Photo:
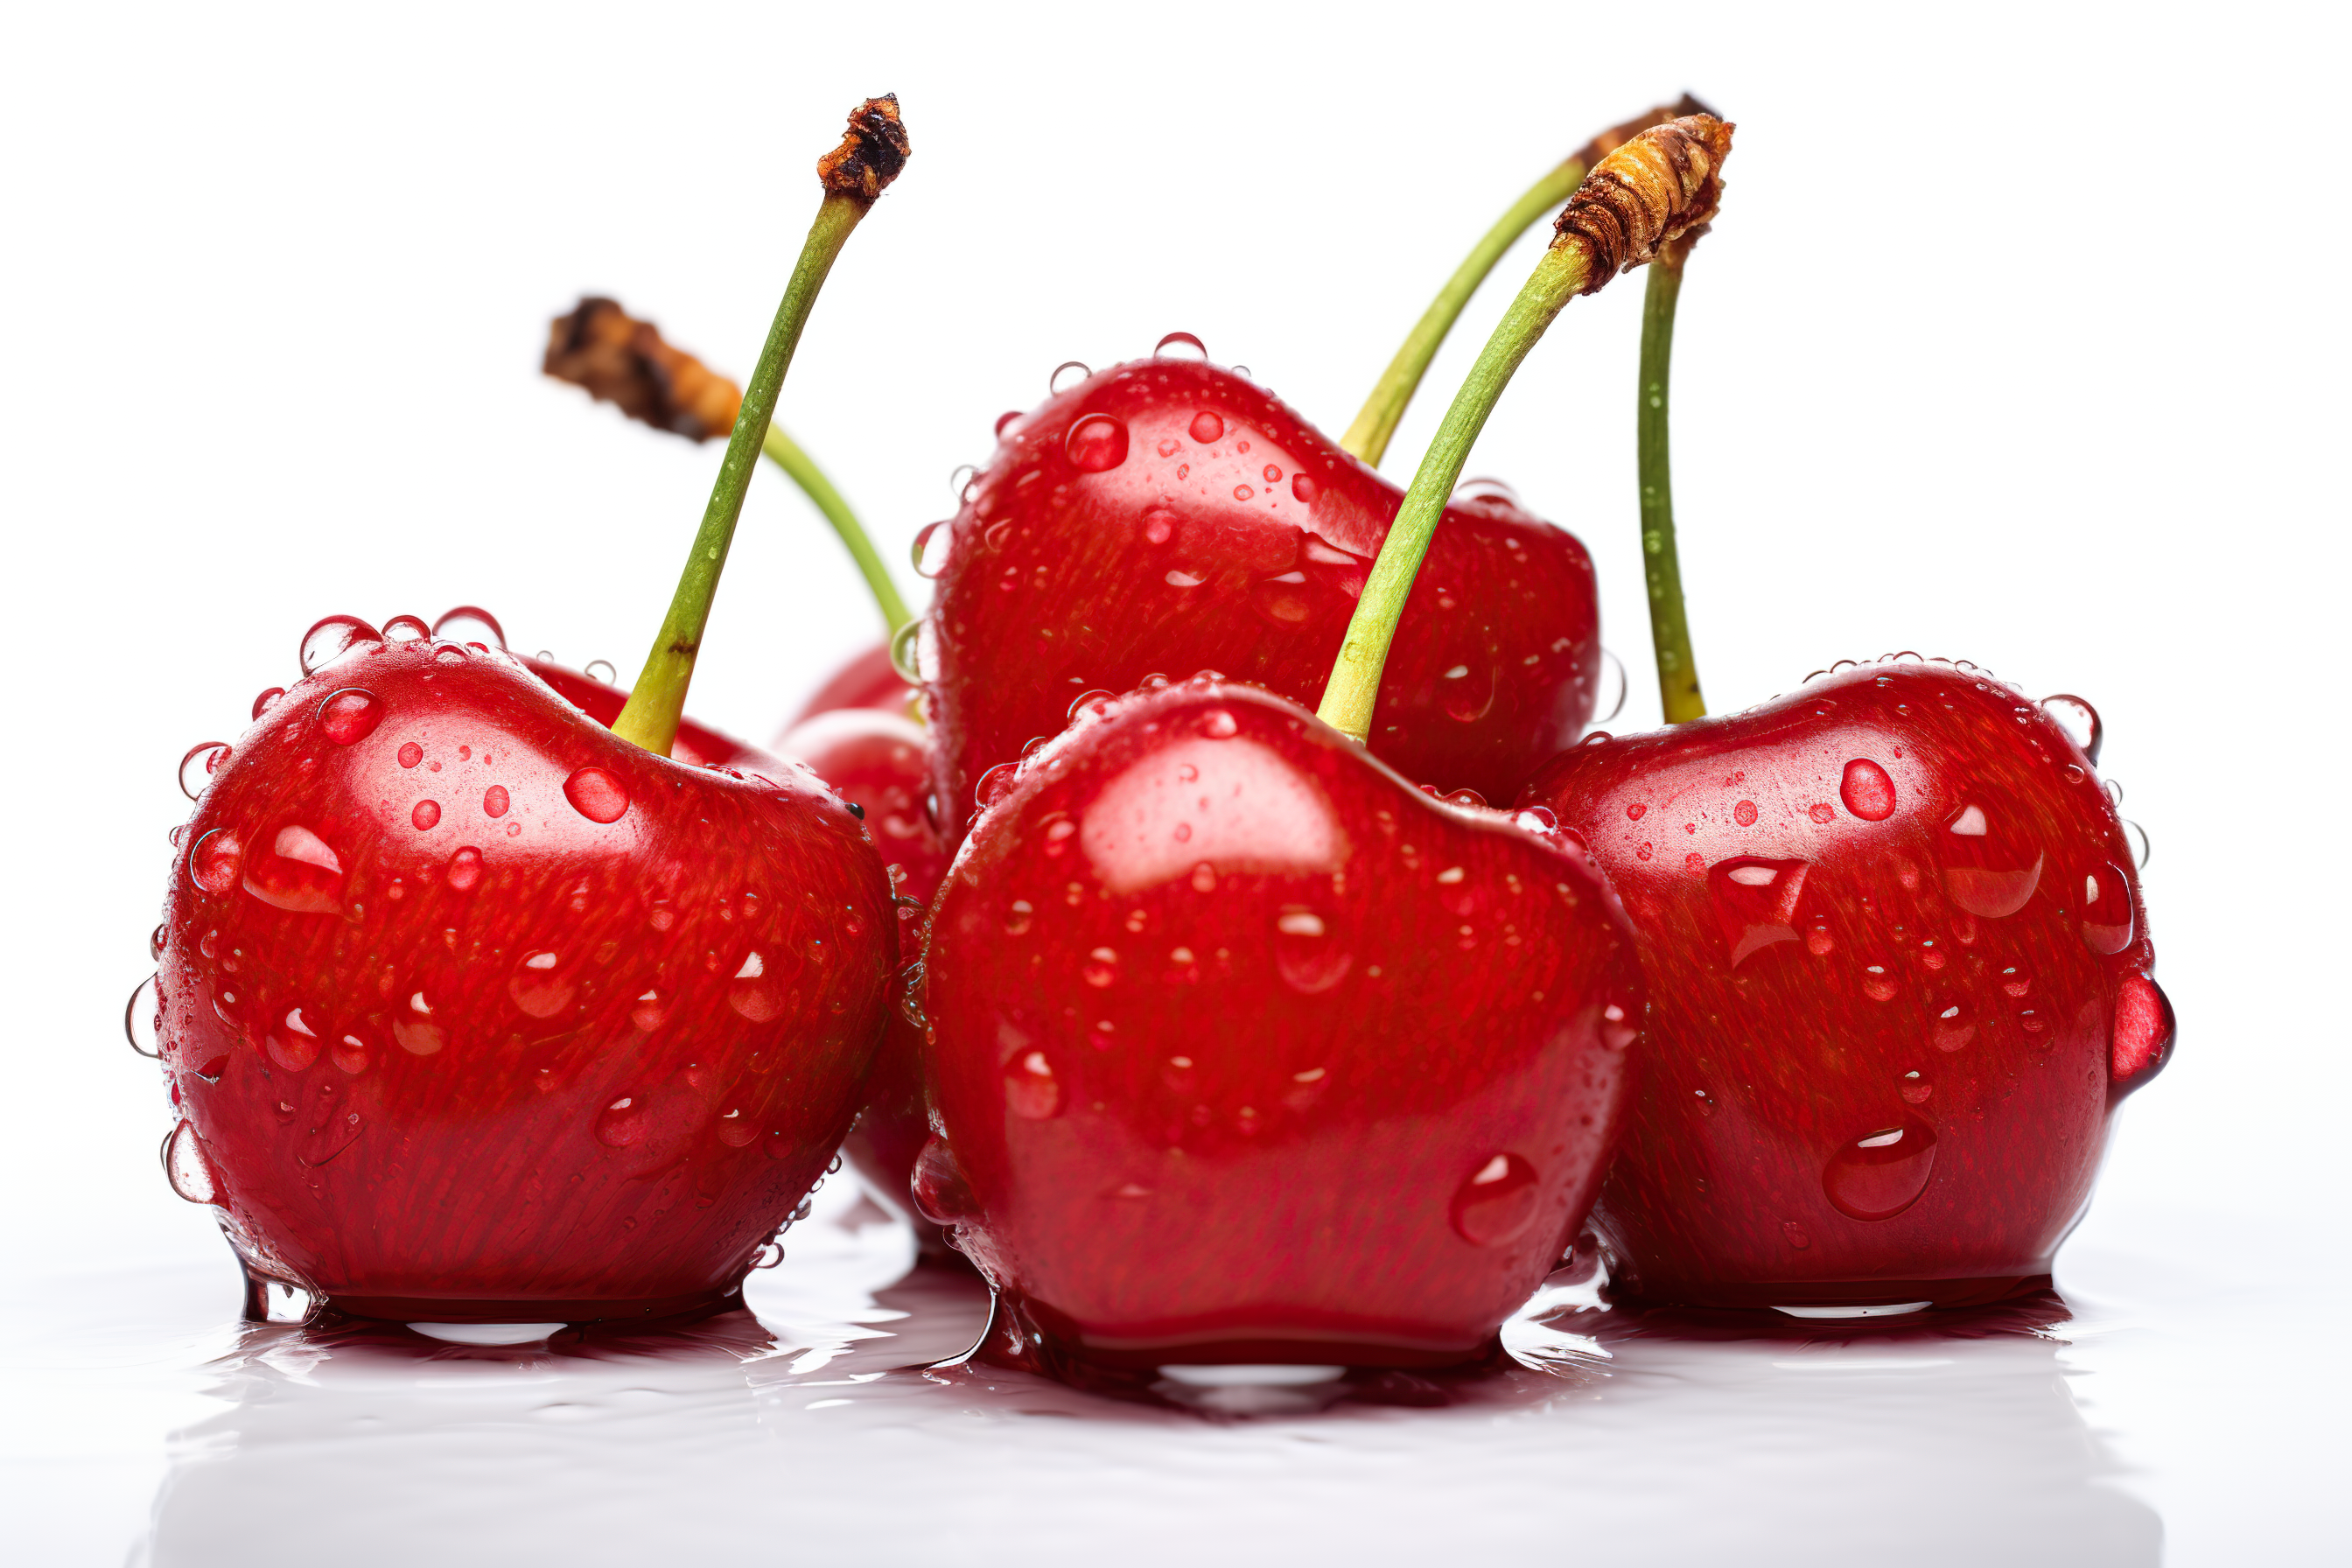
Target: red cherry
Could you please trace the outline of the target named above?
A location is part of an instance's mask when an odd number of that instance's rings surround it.
[[[685,765],[622,742],[488,645],[414,639],[389,645],[353,635],[268,710],[209,777],[170,891],[161,969],[161,1048],[182,1116],[166,1160],[182,1195],[215,1205],[255,1272],[306,1285],[344,1311],[415,1320],[588,1319],[683,1311],[723,1298],[827,1164],[859,1101],[862,1078],[887,1010],[897,927],[882,866],[858,820],[802,769],[769,763],[767,777]],[[698,745],[743,751],[704,731]]]
[[[1496,812],[1434,801],[1299,707],[1254,688],[1199,680],[1093,703],[1074,726],[1024,762],[1008,789],[978,822],[935,902],[923,990],[940,1137],[919,1162],[917,1198],[996,1283],[1005,1306],[996,1353],[1118,1365],[1208,1361],[1438,1364],[1475,1356],[1560,1256],[1592,1196],[1615,1131],[1642,993],[1620,912],[1581,856]]]
[[[1312,705],[1329,676],[1351,611],[1403,494],[1240,375],[1192,361],[1161,357],[1083,379],[1011,427],[954,521],[926,639],[944,832],[956,842],[971,816],[979,778],[1062,725],[1071,701],[1090,689],[1131,689],[1153,671],[1181,674],[1210,667]],[[1542,759],[1574,740],[1591,715],[1600,657],[1592,568],[1581,543],[1491,489],[1450,510],[1430,549],[1390,656],[1370,739],[1373,752],[1414,779],[1509,800]]]
[[[947,867],[949,855],[931,824],[924,804],[930,786],[929,741],[923,730],[900,714],[844,706],[803,720],[777,739],[777,751],[803,763],[864,811],[867,828],[890,871],[898,899],[902,951],[919,951],[922,918]],[[919,1027],[895,1010],[868,1080],[866,1105],[843,1150],[866,1182],[903,1210],[911,1210],[909,1191],[916,1161],[930,1133],[921,1079]],[[942,1232],[914,1215],[919,1237],[929,1251],[943,1249]]]
[[[761,772],[774,777],[779,763],[774,755],[685,718],[681,722],[671,751],[671,759],[692,767],[716,767]],[[520,661],[558,695],[601,725],[609,727],[625,707],[628,693],[614,686],[539,658],[520,658]]]
[[[2128,845],[2086,757],[2052,717],[1981,671],[1908,663],[1858,667],[1746,713],[1572,749],[1547,765],[1525,793],[1585,839],[1633,917],[1652,1002],[1647,1060],[1626,1140],[1593,1217],[1636,1297],[1717,1307],[1988,1300],[2040,1275],[2089,1195],[2113,1105],[2159,1070],[2172,1038]]]
[[[881,643],[868,648],[840,667],[809,699],[790,722],[793,726],[824,712],[843,709],[869,708],[905,716],[919,695],[893,666],[887,643]]]

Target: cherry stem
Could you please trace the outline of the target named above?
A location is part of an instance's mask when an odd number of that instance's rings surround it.
[[[671,605],[625,706],[612,727],[614,733],[657,754],[667,755],[676,736],[712,604],[755,464],[769,435],[781,386],[805,323],[835,259],[872,204],[871,199],[832,190],[822,202],[749,382],[708,506]]]
[[[1368,739],[1382,669],[1407,596],[1471,448],[1519,364],[1566,304],[1586,287],[1593,261],[1589,244],[1579,236],[1564,235],[1549,248],[1486,344],[1439,426],[1392,522],[1347,628],[1346,638],[1318,710],[1319,719],[1362,742]]]
[[[1706,710],[1691,642],[1678,558],[1669,461],[1669,372],[1676,307],[1685,268],[1695,237],[1664,247],[1649,268],[1643,311],[1637,409],[1637,456],[1643,549],[1654,655],[1664,720],[1670,725],[1703,717]]]
[[[1687,94],[1674,105],[1657,108],[1598,135],[1533,184],[1478,241],[1414,325],[1340,442],[1344,450],[1376,468],[1434,357],[1471,299],[1512,245],[1539,219],[1556,211],[1576,190],[1593,165],[1639,132],[1681,115],[1706,112],[1704,105]]]
[[[788,476],[825,517],[856,564],[884,619],[886,637],[914,617],[856,514],[817,464],[777,425],[771,423],[761,444],[765,456]]]

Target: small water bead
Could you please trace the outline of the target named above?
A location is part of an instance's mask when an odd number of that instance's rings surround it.
[[[786,993],[779,976],[771,973],[767,956],[754,950],[746,956],[730,983],[728,996],[730,1008],[752,1023],[768,1023],[784,1012]]]
[[[2140,973],[2126,975],[2118,988],[2111,1034],[2110,1068],[2115,1084],[2134,1087],[2161,1068],[2168,1058],[2177,1025],[2170,1003],[2152,978]]]
[[[1092,374],[1090,367],[1082,362],[1073,360],[1065,362],[1055,367],[1049,376],[1049,395],[1058,395],[1067,388],[1076,385],[1090,377]]]
[[[992,428],[992,433],[1002,440],[1008,427],[1023,417],[1023,410],[1009,410],[996,417]]]
[[[1899,1125],[1866,1132],[1839,1150],[1823,1168],[1822,1187],[1832,1204],[1849,1217],[1866,1222],[1893,1218],[1911,1206],[1926,1190],[1935,1164],[1936,1133],[1916,1119],[1906,1119]]]
[[[1240,484],[1234,487],[1233,495],[1237,501],[1247,501],[1254,498],[1255,492],[1254,488],[1246,484]]]
[[[545,1019],[554,1017],[569,1008],[577,992],[576,983],[560,969],[561,956],[552,951],[539,950],[527,952],[509,977],[509,992],[516,1005],[531,1017]]]
[[[478,884],[484,870],[484,858],[479,849],[472,847],[461,847],[452,857],[446,868],[445,879],[447,886],[457,892],[468,891]]]
[[[1528,1161],[1515,1153],[1497,1153],[1484,1163],[1463,1182],[1451,1199],[1449,1218],[1455,1232],[1475,1246],[1503,1247],[1526,1232],[1537,1218],[1540,1195],[1538,1173]]]
[[[161,1002],[160,975],[152,974],[135,988],[125,1009],[125,1034],[131,1047],[141,1056],[154,1059],[161,1058]]]
[[[953,537],[951,520],[940,520],[925,525],[912,540],[909,552],[912,564],[918,575],[929,580],[936,580],[945,570]],[[939,542],[935,550],[930,547],[935,540]]]
[[[257,696],[252,705],[250,717],[257,720],[285,696],[285,689],[281,687],[271,687],[265,689]]]
[[[321,702],[318,714],[320,732],[332,743],[347,746],[357,742],[373,732],[383,718],[383,704],[370,691],[353,688],[334,691]]]
[[[168,927],[164,924],[159,923],[151,933],[150,943],[151,956],[160,959],[168,940]]]
[[[1460,505],[1483,503],[1513,506],[1519,504],[1519,498],[1514,488],[1499,479],[1489,477],[1478,477],[1458,482],[1448,499],[1448,505]]]
[[[383,629],[384,640],[395,644],[404,644],[429,637],[430,630],[426,623],[417,616],[401,614],[386,621]]]
[[[1153,352],[1153,357],[1207,363],[1208,355],[1204,344],[1199,337],[1185,331],[1171,331],[1160,340]]]
[[[433,623],[430,633],[436,639],[457,643],[476,643],[504,651],[507,646],[502,627],[497,618],[485,609],[472,605],[459,605],[446,612]]]
[[[192,747],[184,753],[178,769],[178,782],[183,793],[193,801],[200,798],[212,775],[232,752],[228,743],[209,740]]]
[[[2104,739],[2103,724],[2095,709],[2085,700],[2071,694],[2059,694],[2043,699],[2039,707],[2063,730],[2093,765],[2097,763]]]
[[[950,1226],[978,1219],[981,1210],[966,1178],[948,1144],[936,1135],[928,1141],[915,1162],[909,1186],[914,1205],[923,1218],[935,1226]]]
[[[1864,821],[1881,822],[1892,816],[1896,808],[1896,788],[1884,768],[1870,759],[1855,759],[1845,763],[1841,783],[1841,798],[1849,812]]]
[[[893,635],[889,647],[889,658],[895,672],[910,685],[920,686],[923,682],[919,644],[926,621],[919,617],[898,628]]]
[[[2136,868],[2144,869],[2148,864],[2152,854],[2152,847],[2147,830],[2133,819],[2119,819],[2131,852]]]
[[[372,646],[381,646],[382,638],[374,628],[353,616],[337,615],[322,617],[306,632],[299,646],[299,664],[305,677],[348,655]]]
[[[186,1202],[202,1205],[217,1205],[221,1200],[221,1185],[210,1159],[191,1122],[184,1120],[165,1138],[159,1152],[163,1168],[174,1193]]]
[[[1224,424],[1221,416],[1213,411],[1204,410],[1195,414],[1187,429],[1194,441],[1204,445],[1219,440],[1224,433]]]
[[[1250,369],[1247,365],[1236,364],[1229,367],[1231,374],[1244,380],[1250,380],[1254,379]]]
[[[1063,1105],[1063,1090],[1044,1051],[1033,1049],[1018,1055],[1003,1070],[1007,1108],[1015,1115],[1033,1121],[1051,1119],[1059,1113]]]
[[[602,659],[593,659],[584,667],[583,673],[590,679],[609,685],[615,684],[617,674],[615,668],[611,662]]]
[[[2094,952],[2109,955],[2120,953],[2131,945],[2136,927],[2128,880],[2121,870],[2111,864],[2099,865],[2084,877],[2081,930],[2084,942]]]
[[[1269,487],[1277,483],[1282,477],[1283,471],[1278,465],[1267,464],[1262,468],[1262,476]]]
[[[1914,1105],[1925,1104],[1933,1095],[1933,1086],[1918,1070],[1915,1069],[1903,1075],[1897,1081],[1898,1093],[1906,1103]]]
[[[437,825],[442,814],[438,803],[429,798],[417,802],[411,814],[412,824],[419,831],[430,830]]]
[[[1599,689],[1594,707],[1593,724],[1603,724],[1614,721],[1622,712],[1629,692],[1629,682],[1624,664],[1610,650],[1604,647],[1601,650],[1601,668]]]
[[[968,463],[957,466],[950,474],[949,486],[950,494],[961,503],[968,501],[981,471],[977,466]]]
[[[509,808],[510,801],[509,793],[504,786],[494,784],[486,789],[483,798],[483,809],[486,815],[494,819],[504,816]]]
[[[629,810],[630,799],[625,787],[617,777],[600,768],[590,766],[574,771],[567,779],[562,789],[568,801],[583,816],[602,825],[618,821]]]
[[[1344,981],[1352,965],[1352,953],[1332,936],[1329,920],[1317,910],[1303,905],[1287,905],[1277,915],[1274,945],[1277,971],[1286,985],[1301,994],[1313,995],[1327,992]]]
[[[635,1095],[617,1098],[598,1113],[592,1129],[595,1140],[610,1148],[627,1149],[644,1142],[648,1132],[644,1112]]]
[[[1300,503],[1311,505],[1317,499],[1319,493],[1319,486],[1314,479],[1303,472],[1294,472],[1291,480],[1291,489],[1295,500]]]
[[[190,850],[187,862],[191,879],[204,892],[217,894],[228,893],[239,884],[243,862],[243,845],[228,828],[215,828],[203,835]]]
[[[1065,437],[1064,454],[1072,466],[1083,472],[1098,473],[1117,468],[1126,461],[1129,446],[1129,433],[1125,422],[1107,414],[1090,414],[1075,422]]]

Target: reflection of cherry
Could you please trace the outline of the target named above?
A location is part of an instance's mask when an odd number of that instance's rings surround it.
[[[1071,729],[983,789],[992,801],[935,903],[923,985],[940,1137],[922,1155],[916,1196],[1001,1289],[998,1353],[1117,1364],[1200,1361],[1436,1364],[1474,1355],[1554,1263],[1590,1200],[1616,1127],[1625,1058],[1641,1014],[1639,984],[1613,900],[1580,858],[1502,814],[1433,801],[1287,700],[1206,679],[1087,705]]]
[[[1627,1138],[1594,1216],[1635,1295],[1696,1306],[1982,1300],[2048,1273],[2052,1253],[2088,1197],[2113,1105],[2162,1068],[2173,1038],[2127,843],[2085,753],[2044,711],[1979,671],[1892,662],[1852,669],[1747,713],[1577,747],[1548,764],[1525,794],[1587,839],[1634,921],[1653,1003],[1645,1067]]]
[[[1071,701],[1091,689],[1129,689],[1149,675],[1212,668],[1311,704],[1322,690],[1370,569],[1402,495],[1247,379],[1190,359],[1161,358],[1118,367],[1082,382],[1004,428],[1003,444],[951,524],[923,654],[938,738],[941,825],[951,840],[961,837],[980,774],[1061,728]],[[1372,752],[1414,779],[1507,800],[1543,758],[1574,740],[1591,716],[1600,655],[1591,560],[1574,536],[1533,518],[1495,486],[1446,510],[1397,632],[1369,739]]]
[[[768,777],[685,765],[625,742],[568,706],[493,646],[433,638],[404,616],[383,640],[348,617],[324,622],[306,645],[307,679],[273,699],[211,776],[184,839],[161,950],[161,1045],[180,1120],[166,1155],[182,1195],[216,1205],[255,1272],[307,1285],[346,1311],[410,1319],[583,1319],[683,1310],[721,1297],[825,1166],[858,1102],[860,1081],[885,1016],[896,923],[880,863],[856,817],[804,772],[777,766]]]

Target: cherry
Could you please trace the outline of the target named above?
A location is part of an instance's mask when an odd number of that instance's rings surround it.
[[[910,714],[919,693],[897,669],[891,659],[889,645],[886,642],[873,646],[840,666],[803,705],[789,723],[795,725],[819,714],[844,709],[872,709],[900,715]],[[925,789],[929,788],[927,765]]]
[[[1239,1361],[1436,1365],[1475,1356],[1559,1258],[1597,1184],[1615,1129],[1642,994],[1615,902],[1581,857],[1540,832],[1544,819],[1444,803],[1422,792],[1294,702],[1206,677],[1087,705],[1072,727],[991,784],[989,802],[935,902],[921,994],[940,1136],[921,1156],[916,1196],[999,1289],[995,1352],[1048,1367]]]
[[[896,924],[881,865],[858,818],[802,770],[781,768],[765,777],[684,765],[626,743],[590,722],[496,647],[424,637],[389,644],[342,617],[325,634],[338,654],[273,701],[208,777],[169,895],[160,973],[162,1051],[180,1120],[166,1153],[181,1194],[214,1205],[254,1273],[301,1284],[350,1313],[418,1320],[601,1318],[683,1311],[723,1298],[827,1163],[858,1103],[862,1078],[887,1011]]]
[[[1698,720],[1655,734],[1590,741],[1548,763],[1524,795],[1585,838],[1633,918],[1653,1006],[1628,1134],[1593,1217],[1628,1294],[1655,1302],[1744,1307],[1983,1301],[2039,1281],[2088,1198],[2115,1104],[2159,1071],[2170,1051],[2173,1016],[2158,986],[2132,853],[2093,768],[2095,737],[2080,746],[2048,712],[1979,670],[1906,662],[1853,668],[1737,717]]]
[[[1310,704],[1320,691],[1402,493],[1244,377],[1192,359],[1160,356],[1084,379],[1003,429],[1002,444],[950,523],[921,658],[935,731],[940,812],[950,842],[961,838],[980,776],[1063,725],[1071,702],[1092,689],[1128,689],[1151,673],[1213,668]],[[1430,548],[1420,596],[1404,613],[1370,735],[1373,752],[1414,779],[1508,800],[1540,761],[1574,739],[1591,716],[1600,662],[1593,572],[1583,545],[1492,486],[1451,504]]]
[[[808,717],[778,738],[776,750],[810,768],[864,812],[866,824],[889,869],[898,900],[903,950],[919,949],[921,919],[945,872],[949,857],[923,807],[929,786],[929,753],[925,732],[901,713],[845,706]],[[903,1212],[910,1211],[909,1186],[917,1157],[930,1134],[920,1069],[921,1031],[904,1013],[894,1012],[869,1079],[865,1106],[843,1150],[866,1184]],[[910,1214],[925,1249],[936,1253],[944,1247],[940,1231]]]
[[[692,766],[761,772],[772,776],[782,764],[775,755],[702,725],[688,718],[682,718],[670,753],[672,759]],[[625,707],[627,693],[614,685],[541,658],[518,656],[519,661],[559,696],[599,723],[610,727]]]

